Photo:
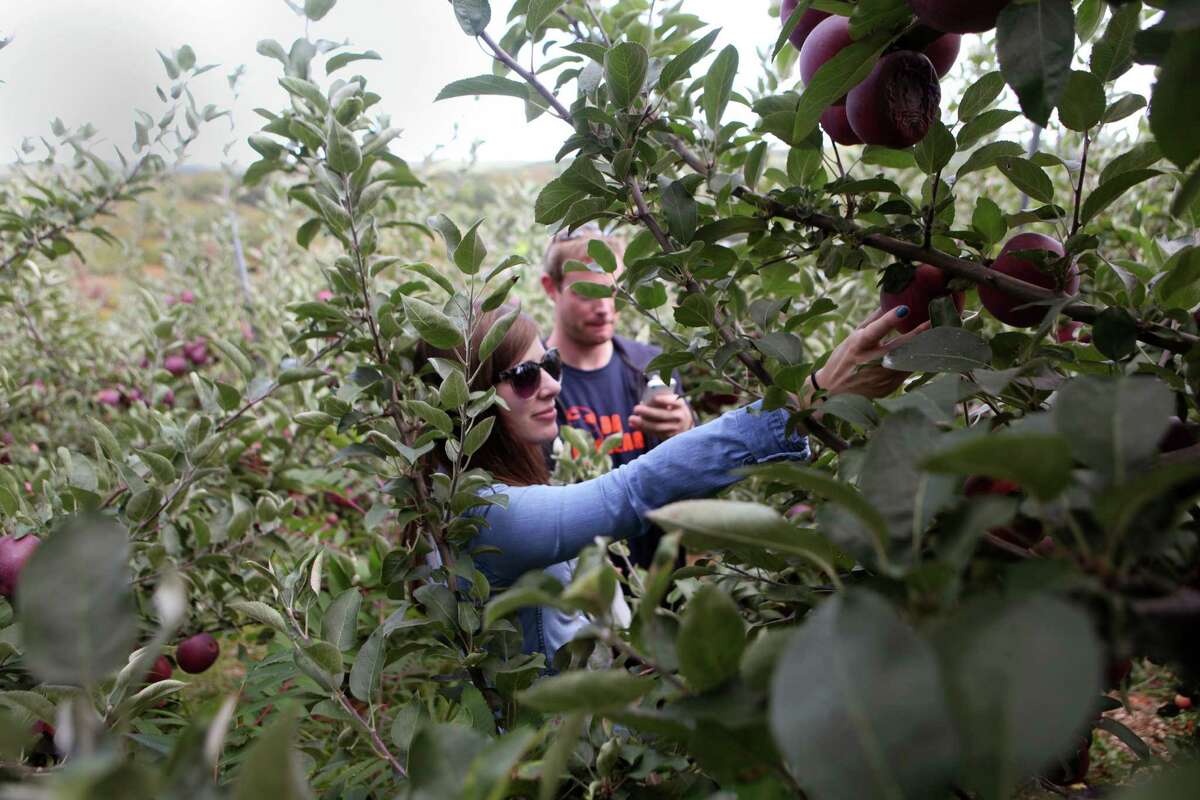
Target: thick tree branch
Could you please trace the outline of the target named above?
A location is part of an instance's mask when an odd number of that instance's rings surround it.
[[[1017,299],[1030,303],[1063,300],[1062,295],[990,269],[982,264],[881,234],[869,233],[854,223],[828,215],[782,204],[770,197],[756,193],[740,185],[734,192],[736,196],[770,216],[788,219],[813,228],[840,235],[866,246],[909,261],[925,263],[938,267],[953,276],[996,287]],[[1137,338],[1145,343],[1177,353],[1186,353],[1200,342],[1200,337],[1137,319]],[[1071,302],[1062,309],[1062,313],[1071,318],[1086,323],[1094,323],[1103,310],[1082,302]],[[668,135],[668,143],[684,162],[695,169],[703,163],[678,136]],[[709,172],[697,170],[704,176]]]

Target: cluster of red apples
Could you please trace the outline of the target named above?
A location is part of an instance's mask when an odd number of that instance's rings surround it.
[[[959,0],[909,0],[909,5],[933,38],[924,37],[921,50],[905,49],[903,41],[880,59],[868,77],[822,113],[820,124],[833,141],[843,145],[869,144],[899,149],[910,147],[923,139],[939,115],[941,96],[939,80],[947,74],[958,57],[962,34],[988,31],[996,26],[999,13],[1012,0],[974,0],[968,4]],[[849,18],[810,8],[803,13],[789,39],[800,52],[799,67],[802,80],[808,86],[819,69],[852,43]],[[782,0],[781,17],[786,23],[799,4],[799,0]]]

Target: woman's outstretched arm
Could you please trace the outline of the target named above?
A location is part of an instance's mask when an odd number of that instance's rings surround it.
[[[732,472],[739,467],[779,459],[807,459],[809,452],[806,439],[785,434],[788,410],[760,412],[757,404],[725,413],[716,419],[672,438],[636,460],[598,478],[567,486],[496,487],[508,497],[508,507],[488,506],[482,512],[489,525],[476,537],[475,546],[499,548],[476,559],[482,571],[503,586],[527,571],[570,559],[599,536],[622,539],[640,535],[646,528],[645,513],[674,501],[711,495],[739,480]]]

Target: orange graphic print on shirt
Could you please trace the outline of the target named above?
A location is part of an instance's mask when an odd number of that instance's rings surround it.
[[[622,442],[612,453],[628,453],[646,450],[645,438],[641,431],[626,431],[621,414],[599,415],[588,406],[570,406],[565,409],[566,422],[574,427],[590,431],[598,450],[605,439],[615,433],[623,433]],[[578,452],[573,452],[573,457],[578,457]]]

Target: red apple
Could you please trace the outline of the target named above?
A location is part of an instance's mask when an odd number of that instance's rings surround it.
[[[121,394],[116,388],[107,388],[99,391],[96,396],[96,401],[101,404],[106,406],[115,407],[120,405],[122,400]]]
[[[201,336],[184,345],[184,353],[188,360],[194,365],[198,367],[207,363],[208,357],[205,337]]]
[[[951,294],[960,315],[964,307],[964,295],[961,291],[951,293],[948,287],[949,277],[941,270],[925,263],[913,268],[907,265],[896,264],[885,270],[880,290],[880,307],[884,312],[905,304],[911,311],[896,327],[900,332],[907,333],[929,320],[929,306],[932,300]]]
[[[186,304],[193,304],[195,301],[195,294],[190,290],[183,290],[179,296],[179,302]]]
[[[923,54],[910,51],[896,51],[881,58],[867,78],[848,93],[845,109],[853,131],[864,143],[903,150],[921,141],[940,114],[941,92],[937,74],[931,61]]]
[[[170,679],[173,673],[173,667],[171,662],[166,656],[160,655],[155,661],[147,676],[146,682],[150,684]]]
[[[219,656],[220,650],[219,645],[213,636],[207,633],[201,633],[190,637],[178,645],[176,652],[176,660],[180,668],[185,672],[191,674],[201,673],[209,669]]]
[[[1046,289],[1057,290],[1054,275],[1031,260],[1021,257],[1018,253],[1028,251],[1044,251],[1061,258],[1066,254],[1061,243],[1051,237],[1035,233],[1024,233],[1011,238],[1001,251],[1000,257],[991,265],[991,269]],[[1027,303],[1012,296],[1000,289],[986,284],[979,284],[979,294],[984,307],[995,317],[1006,324],[1016,327],[1036,327],[1046,315],[1046,306],[1033,305],[1023,308]],[[1071,264],[1065,286],[1060,288],[1073,295],[1079,289],[1079,275],[1077,265]]]
[[[1064,323],[1057,328],[1054,333],[1054,337],[1057,342],[1061,344],[1065,344],[1076,340],[1076,334],[1083,326],[1082,322],[1074,321],[1070,321]]]
[[[186,373],[189,369],[189,363],[186,357],[180,354],[173,354],[168,356],[164,359],[163,366],[168,372],[177,377]]]
[[[1187,710],[1192,708],[1193,704],[1191,697],[1181,694],[1177,694],[1174,699],[1173,702],[1175,706],[1182,710]]]
[[[814,28],[822,21],[832,15],[828,12],[821,11],[810,8],[804,12],[789,37],[791,43],[798,51],[802,48],[805,41]],[[785,24],[798,4],[800,0],[783,0],[780,11],[781,24]]]
[[[19,539],[8,536],[0,537],[0,595],[10,600],[14,597],[18,584],[19,577],[27,562],[39,545],[41,540],[32,535],[27,535]]]
[[[862,144],[862,140],[858,138],[850,125],[844,105],[835,105],[828,108],[823,112],[820,118],[820,124],[822,128],[833,141],[842,145],[850,146]]]
[[[800,52],[799,62],[801,78],[806,86],[810,84],[818,69],[853,41],[850,35],[849,18],[840,16],[829,16],[814,27]],[[847,101],[844,97],[836,101],[835,105],[842,105]]]
[[[331,290],[325,289],[316,292],[315,299],[320,302],[327,302],[333,299],[334,294]]]
[[[996,26],[999,14],[1012,0],[909,0],[909,4],[922,23],[937,30],[954,33],[977,33],[989,30]]]
[[[943,35],[930,44],[923,52],[931,61],[939,78],[945,77],[956,62],[961,48],[961,35],[948,33]]]
[[[1193,429],[1177,417],[1171,417],[1169,426],[1158,442],[1158,451],[1165,453],[1180,450],[1196,445],[1198,441],[1197,436]]]

